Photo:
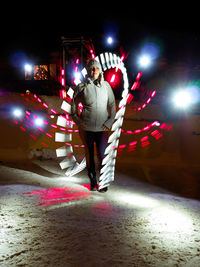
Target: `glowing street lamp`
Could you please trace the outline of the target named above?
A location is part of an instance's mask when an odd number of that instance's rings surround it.
[[[113,39],[110,35],[107,39],[107,43],[110,45],[113,44]]]
[[[31,71],[32,73],[32,65],[28,64],[25,64],[24,67],[25,71],[30,73]]]
[[[142,55],[139,59],[139,65],[140,67],[145,68],[149,67],[151,64],[151,59],[149,55]]]
[[[17,108],[13,110],[13,114],[14,116],[20,118],[18,117],[22,117],[23,113],[23,111],[21,109]]]
[[[27,64],[24,65],[25,75],[25,80],[31,80],[32,70],[33,69],[32,66],[33,65]]]
[[[192,102],[192,97],[190,93],[191,92],[189,92],[185,90],[181,90],[179,91],[174,94],[173,101],[176,107],[181,108],[187,108],[191,105],[193,101]]]
[[[42,118],[36,118],[35,121],[35,125],[37,126],[41,126],[45,123],[44,122]]]

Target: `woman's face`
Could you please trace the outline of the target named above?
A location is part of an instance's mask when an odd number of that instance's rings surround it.
[[[100,73],[100,71],[98,67],[94,66],[91,68],[90,69],[90,77],[94,79],[97,79],[99,77]]]

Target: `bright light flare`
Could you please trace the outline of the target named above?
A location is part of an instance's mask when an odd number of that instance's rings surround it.
[[[113,42],[113,39],[110,35],[107,39],[107,42],[110,46]]]
[[[175,103],[176,107],[181,108],[187,108],[191,105],[193,101],[192,102],[192,97],[191,93],[186,90],[181,90],[177,92],[176,92],[173,98],[173,102]]]
[[[74,73],[74,76],[75,80],[74,81],[75,85],[77,85],[81,82],[80,78],[81,80],[81,73],[78,71]]]
[[[42,126],[44,124],[44,120],[41,118],[36,118],[35,121],[34,121],[36,126]]]
[[[14,108],[13,113],[14,116],[20,118],[18,117],[22,117],[23,113],[24,112],[20,109],[15,109]]]
[[[25,63],[24,68],[26,72],[31,72],[32,70],[32,66],[30,64],[26,64]]]
[[[142,55],[139,59],[139,63],[140,67],[146,68],[150,66],[151,62],[151,59],[149,55]]]
[[[74,73],[74,76],[76,80],[80,80],[81,76],[81,73],[77,71],[77,72]]]

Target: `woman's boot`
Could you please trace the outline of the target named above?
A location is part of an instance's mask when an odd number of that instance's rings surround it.
[[[96,177],[96,175],[92,173],[88,173],[88,175],[90,179],[90,185],[91,191],[96,191],[98,188]]]

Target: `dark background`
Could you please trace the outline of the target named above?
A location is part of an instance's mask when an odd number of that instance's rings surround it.
[[[96,49],[102,50],[106,49],[104,39],[108,35],[112,33],[116,40],[115,49],[122,45],[129,53],[134,53],[140,47],[141,43],[147,40],[156,40],[162,44],[162,56],[170,59],[168,60],[193,58],[195,60],[199,54],[199,49],[200,39],[198,5],[188,3],[184,4],[172,3],[168,2],[166,3],[154,4],[142,2],[117,3],[105,4],[101,2],[95,4],[93,3],[73,3],[67,2],[53,3],[53,4],[42,2],[44,5],[27,2],[27,6],[16,6],[16,9],[11,5],[10,9],[6,8],[4,16],[1,20],[1,57],[6,58],[13,50],[19,50],[38,55],[47,53],[50,50],[58,47],[61,35],[68,36],[77,36],[82,35],[86,38],[92,38]]]
[[[198,4],[167,2],[160,2],[156,4],[148,2],[103,2],[93,2],[73,3],[68,1],[56,3],[43,2],[39,3],[34,2],[23,4],[16,3],[2,9],[2,14],[5,16],[0,18],[1,28],[1,38],[0,61],[2,66],[16,64],[17,61],[15,55],[19,53],[24,58],[24,62],[28,61],[48,58],[49,53],[60,48],[61,40],[61,36],[70,37],[75,37],[82,36],[86,39],[91,37],[97,54],[108,50],[119,53],[122,48],[128,55],[126,63],[130,77],[134,79],[137,72],[136,67],[136,57],[140,52],[141,46],[146,42],[154,42],[159,45],[160,51],[157,63],[173,64],[180,63],[186,64],[188,69],[192,69],[199,64],[200,52],[200,38]],[[106,37],[111,34],[115,41],[113,45],[109,47],[106,43]]]

